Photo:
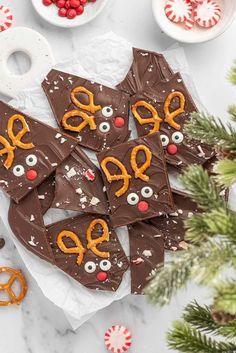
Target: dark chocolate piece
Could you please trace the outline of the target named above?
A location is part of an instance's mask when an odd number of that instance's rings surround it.
[[[65,160],[62,165],[57,168],[56,175],[56,187],[55,196],[52,207],[68,210],[79,211],[102,214],[108,214],[108,203],[106,194],[103,190],[104,186],[100,170],[93,164],[82,150],[77,146],[69,158]]]
[[[153,52],[141,49],[133,48],[133,62],[129,71],[127,75],[123,81],[116,87],[119,89],[127,93],[131,96],[144,89],[144,87],[150,87],[154,86],[159,82],[163,80],[168,80],[172,76],[173,72],[163,55],[158,53]]]
[[[56,119],[60,128],[78,139],[80,145],[91,149],[95,151],[99,151],[118,144],[127,141],[130,135],[129,126],[129,95],[97,83],[70,74],[55,70],[51,70],[42,84],[42,86],[46,94]]]
[[[155,273],[156,268],[162,266],[164,262],[164,237],[158,233],[156,228],[150,224],[143,222],[139,222],[128,226],[129,233],[130,249],[130,259],[131,281],[131,293],[136,294],[142,294],[143,290]]]
[[[167,81],[162,81],[155,87],[150,87],[142,92],[138,93],[131,98],[132,110],[139,137],[158,131],[160,131],[162,143],[164,148],[167,163],[179,169],[184,168],[191,164],[203,164],[214,155],[214,151],[211,146],[205,144],[201,144],[197,141],[189,140],[184,134],[183,129],[186,122],[189,121],[191,112],[198,111],[187,89],[180,74],[176,73]]]
[[[37,191],[33,189],[33,191],[17,204],[12,199],[9,209],[8,216],[9,224],[13,233],[16,237],[25,247],[25,248],[46,261],[54,263],[54,257],[48,241],[46,229],[44,225],[40,203],[38,197]]]
[[[38,196],[43,214],[45,214],[50,207],[51,207],[53,199],[54,199],[55,191],[55,173],[54,173],[49,177],[41,184],[40,184],[38,188],[37,187]]]
[[[60,133],[56,130],[49,126],[31,118],[2,102],[0,102],[0,186],[17,202],[18,202],[46,179],[66,157],[67,158],[78,142],[68,135]]]
[[[4,238],[0,238],[0,249],[1,249],[5,246],[5,242]]]
[[[142,220],[151,218],[162,214],[171,212],[173,208],[172,196],[165,164],[164,156],[159,133],[133,140],[98,154],[98,158],[101,168],[111,210],[111,216],[114,228],[129,224]]]
[[[56,265],[61,269],[86,287],[97,290],[97,289],[111,291],[116,291],[121,283],[124,272],[127,270],[129,263],[116,234],[111,228],[108,220],[105,216],[83,215],[74,218],[70,218],[48,226],[48,234],[55,259]],[[108,230],[109,240],[106,242],[106,232]],[[90,230],[91,240],[89,235]]]
[[[186,230],[184,226],[184,221],[190,216],[195,213],[200,213],[196,203],[185,193],[177,191],[173,191],[173,197],[176,208],[176,211],[168,215],[162,215],[164,216],[154,218],[150,220],[150,224],[156,227],[157,234],[163,235],[165,244],[165,249],[174,251],[178,250],[182,250],[187,248],[187,244],[185,241],[185,234]]]

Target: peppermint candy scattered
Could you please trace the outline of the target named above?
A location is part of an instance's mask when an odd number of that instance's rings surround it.
[[[94,181],[95,179],[95,174],[93,170],[89,169],[87,170],[85,170],[87,171],[83,174],[86,179],[90,181]]]
[[[193,5],[203,4],[204,0],[190,0]]]
[[[106,348],[114,353],[122,353],[127,351],[131,345],[132,343],[132,337],[130,332],[126,327],[119,325],[114,325],[106,331],[104,339]]]
[[[1,5],[0,8],[0,32],[1,32],[11,27],[13,21],[13,17],[11,11],[5,6]]]
[[[187,18],[190,18],[192,14],[192,10],[193,10],[190,0],[168,0],[165,7],[165,13],[168,19],[173,22],[178,23],[185,22]]]
[[[194,11],[193,16],[196,23],[200,26],[205,28],[209,28],[215,26],[219,21],[220,20],[222,11],[220,7],[215,1],[211,0],[206,0],[201,4],[197,5],[197,6]]]
[[[195,21],[191,18],[190,17],[186,19],[185,22],[185,29],[190,30],[193,28]]]

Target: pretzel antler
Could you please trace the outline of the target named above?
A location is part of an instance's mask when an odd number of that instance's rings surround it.
[[[115,157],[111,157],[107,156],[101,163],[101,167],[103,170],[109,183],[111,183],[114,181],[124,180],[123,181],[123,185],[120,189],[116,191],[115,195],[118,197],[122,196],[128,189],[129,187],[129,181],[131,178],[131,177],[128,173],[125,166],[116,158]],[[108,169],[107,170],[107,165],[108,163],[112,163],[118,167],[120,169],[122,174],[112,175],[110,173]]]
[[[20,270],[12,269],[14,268],[4,267],[0,267],[0,274],[3,273],[10,273],[10,277],[6,284],[0,283],[0,291],[4,291],[8,294],[9,298],[10,299],[5,301],[1,300],[0,302],[0,306],[7,306],[15,304],[19,305],[24,298],[27,292],[28,287],[25,278]],[[15,281],[18,281],[20,285],[20,293],[16,294],[12,288],[12,286]]]
[[[164,104],[165,122],[175,129],[178,130],[182,129],[181,128],[180,124],[176,123],[174,120],[175,117],[184,112],[185,104],[185,96],[180,92],[176,91],[169,94]],[[170,107],[172,100],[176,97],[178,97],[180,103],[179,108],[171,112],[170,111]]]
[[[26,150],[34,148],[36,146],[32,143],[25,143],[21,141],[22,139],[26,133],[30,132],[30,130],[24,116],[23,116],[19,114],[14,114],[16,115],[11,116],[8,121],[8,135],[12,142],[13,146],[15,146]],[[19,120],[20,121],[22,125],[22,129],[15,135],[13,130],[14,126],[14,125],[17,120]]]
[[[153,127],[150,131],[149,134],[155,133],[156,132],[160,130],[160,125],[162,121],[162,120],[159,116],[157,111],[154,106],[145,101],[137,101],[132,107],[132,112],[134,116],[138,121],[140,125],[151,124],[151,123],[155,125]],[[141,117],[141,116],[138,111],[138,108],[146,108],[152,115],[152,117]]]
[[[111,255],[110,254],[109,252],[99,251],[97,248],[98,245],[106,241],[106,242],[109,241],[109,232],[107,223],[102,219],[94,219],[90,224],[87,230],[87,243],[88,241],[87,248],[89,249],[96,255],[103,258],[107,258]],[[103,234],[98,238],[94,239],[92,237],[92,233],[97,224],[100,224],[103,230]]]
[[[94,94],[90,91],[84,87],[80,86],[75,88],[71,91],[71,99],[75,106],[79,108],[89,112],[93,114],[98,111],[102,109],[103,108],[99,105],[95,105],[94,102]],[[88,106],[82,103],[77,99],[75,95],[79,93],[83,93],[87,95],[89,100]]]
[[[81,265],[82,262],[84,257],[84,254],[86,251],[77,235],[74,232],[66,230],[64,230],[60,232],[57,238],[57,244],[60,249],[63,253],[70,254],[79,254],[77,258],[77,264],[80,265]],[[63,239],[64,238],[68,238],[72,240],[75,244],[77,246],[73,247],[67,247],[64,242]]]
[[[144,172],[149,168],[151,164],[152,154],[151,150],[145,145],[139,145],[135,147],[134,147],[131,153],[131,164],[132,168],[135,173],[135,178],[138,178],[146,182],[150,180],[149,176],[145,175]],[[144,163],[141,167],[138,167],[137,162],[137,156],[140,151],[142,151],[144,152],[146,157],[146,161]]]
[[[14,153],[15,147],[12,147],[8,141],[2,136],[0,134],[0,143],[4,146],[0,151],[0,156],[4,156],[2,155],[7,154],[7,157],[4,163],[4,167],[7,169],[8,169],[12,166],[14,158]]]

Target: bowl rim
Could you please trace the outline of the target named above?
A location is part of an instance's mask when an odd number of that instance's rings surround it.
[[[56,22],[52,20],[50,16],[47,17],[42,14],[39,9],[39,6],[37,6],[38,2],[38,0],[31,0],[31,2],[35,10],[39,16],[47,22],[57,27],[66,28],[73,28],[81,26],[86,24],[90,22],[98,16],[104,8],[108,2],[108,0],[103,0],[102,4],[101,5],[95,13],[81,23],[76,23],[72,21],[68,23],[69,24],[63,23],[56,23]]]
[[[228,21],[222,29],[222,30],[215,34],[212,34],[207,37],[203,39],[200,38],[195,40],[191,40],[191,38],[181,38],[177,35],[174,34],[174,30],[173,32],[169,30],[159,22],[159,18],[157,14],[156,8],[156,4],[157,0],[152,0],[152,10],[154,18],[156,22],[161,29],[165,34],[179,42],[190,44],[207,42],[217,38],[218,37],[224,33],[231,25],[235,19],[236,17],[236,0],[234,5],[235,7],[234,11],[232,15],[229,19]]]

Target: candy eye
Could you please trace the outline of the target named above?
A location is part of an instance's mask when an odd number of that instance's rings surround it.
[[[88,261],[90,262],[85,263],[84,268],[87,273],[91,273],[95,272],[96,268],[96,264],[92,261]]]
[[[141,194],[144,198],[148,198],[152,197],[153,193],[153,191],[151,187],[143,187],[141,190]]]
[[[163,147],[167,146],[169,143],[169,139],[167,135],[162,135],[160,136],[161,142]]]
[[[37,157],[35,155],[31,154],[27,156],[26,159],[26,163],[28,166],[32,166],[31,167],[36,165],[37,163]]]
[[[184,137],[182,133],[180,132],[176,132],[172,134],[172,141],[177,144],[179,144],[183,141]]]
[[[18,177],[22,176],[23,174],[24,176],[25,171],[23,166],[21,165],[16,165],[13,169],[13,174]]]
[[[111,107],[107,106],[103,108],[102,111],[103,116],[108,118],[112,116],[113,114],[113,109]]]
[[[127,200],[128,204],[132,205],[136,205],[139,201],[139,196],[135,193],[131,193],[127,196]]]
[[[99,125],[99,129],[102,133],[106,133],[109,132],[110,128],[110,124],[108,122],[104,122]]]
[[[100,263],[100,267],[102,271],[106,271],[110,270],[111,266],[111,262],[108,260],[102,260]]]

